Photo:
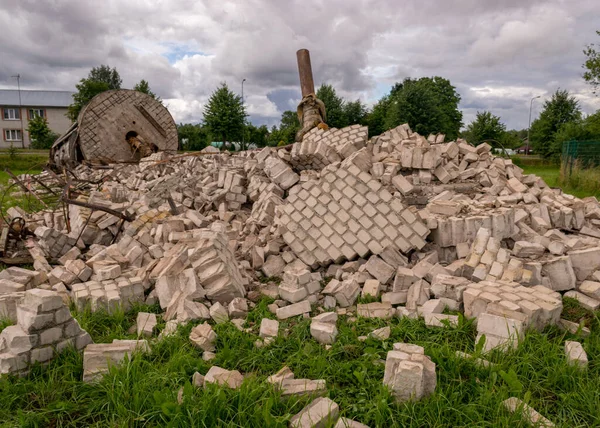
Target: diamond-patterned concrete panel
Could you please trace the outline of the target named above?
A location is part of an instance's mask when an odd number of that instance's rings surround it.
[[[424,246],[429,230],[416,216],[369,174],[361,171],[358,167],[352,165],[347,168],[329,168],[323,171],[320,181],[313,180],[303,183],[298,190],[287,198],[287,203],[279,212],[278,220],[283,229],[283,239],[300,259],[310,266],[326,265],[332,262],[339,262],[382,252],[384,248],[394,245],[404,252]]]
[[[327,130],[323,130],[315,127],[304,136],[303,141],[313,143],[323,142],[335,150],[342,158],[346,158],[365,146],[368,140],[368,127],[359,125],[353,125],[339,129],[333,128]]]

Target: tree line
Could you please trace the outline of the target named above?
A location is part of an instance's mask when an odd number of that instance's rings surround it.
[[[441,76],[416,78],[407,78],[396,84],[370,108],[360,100],[346,100],[339,96],[332,85],[322,83],[315,95],[325,103],[327,117],[326,122],[331,128],[340,128],[353,124],[369,126],[369,136],[378,135],[403,123],[408,123],[413,130],[423,135],[434,133],[444,133],[447,139],[464,138],[472,144],[488,143],[495,147],[510,149],[526,144],[527,129],[507,130],[500,117],[489,111],[477,112],[476,118],[463,129],[463,116],[458,107],[461,97],[450,81]],[[241,97],[230,90],[226,83],[222,83],[211,95],[203,111],[203,120],[199,124],[178,124],[180,150],[200,150],[216,141],[224,144],[235,143],[244,150],[250,143],[258,147],[287,145],[294,142],[296,133],[300,128],[297,112],[289,110],[282,113],[279,125],[269,128],[265,125],[257,126],[249,122],[246,108]],[[544,103],[540,115],[531,123],[529,144],[535,152],[546,158],[559,157],[563,141],[600,139],[600,111],[586,117],[582,114],[579,102],[566,89],[558,89]],[[103,65],[92,69],[76,86],[73,102],[68,109],[68,117],[74,121],[85,104],[98,94],[107,90],[121,88],[122,80],[116,68]],[[592,87],[595,94],[600,86],[600,52],[593,43],[584,48],[585,59],[583,77]],[[45,118],[34,118],[28,127],[34,148],[49,148],[57,136],[49,129]],[[162,102],[158,96],[152,92],[147,80],[142,80],[132,88],[145,93]]]

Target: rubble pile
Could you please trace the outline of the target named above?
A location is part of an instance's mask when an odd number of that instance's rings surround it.
[[[26,216],[27,226],[35,235],[28,245],[37,272],[30,278],[18,272],[0,279],[0,310],[12,316],[29,288],[53,290],[65,299],[92,310],[126,307],[139,302],[160,303],[166,321],[180,323],[191,321],[239,322],[262,294],[276,300],[269,308],[280,320],[317,311],[309,331],[324,347],[336,342],[338,316],[423,318],[430,328],[450,328],[458,323],[458,316],[443,313],[446,309],[477,318],[478,336],[486,338],[486,351],[502,345],[517,346],[525,330],[560,323],[563,296],[577,298],[585,307],[600,308],[600,205],[595,198],[578,198],[548,187],[540,177],[526,174],[510,160],[493,156],[490,145],[472,146],[463,140],[445,141],[444,135],[420,136],[406,124],[369,139],[366,127],[356,125],[341,129],[312,129],[299,144],[237,153],[208,151],[171,157],[165,152],[154,153],[135,163],[95,166],[78,165],[73,172],[77,201],[85,203],[60,212],[44,211]],[[397,349],[389,353],[385,379],[400,401],[430,395],[435,387],[435,366],[422,352]],[[203,326],[191,340],[206,352],[214,351],[214,333]],[[277,338],[279,324],[262,322],[258,344],[264,347]],[[4,372],[22,371],[22,366],[0,354]],[[389,337],[385,329],[371,337]],[[371,302],[356,304],[360,295]],[[44,171],[44,183],[52,178]]]
[[[38,288],[23,292],[22,301],[16,307],[17,324],[4,328],[0,334],[0,374],[24,374],[28,372],[29,365],[37,362],[46,363],[52,359],[56,353],[60,352],[70,345],[80,351],[93,341],[88,333],[81,329],[77,321],[72,316],[68,308],[58,294],[54,292]]]

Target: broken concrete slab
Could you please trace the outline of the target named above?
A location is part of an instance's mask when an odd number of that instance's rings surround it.
[[[90,344],[85,347],[83,359],[83,381],[88,382],[98,380],[103,374],[107,373],[110,366],[120,364],[126,357],[131,358],[135,352],[146,353],[150,349],[146,340],[115,340],[111,344]]]
[[[136,325],[138,338],[140,336],[151,337],[157,324],[156,314],[151,313],[140,312],[137,314]]]
[[[321,322],[313,320],[310,326],[310,332],[313,338],[318,342],[322,344],[328,345],[334,343],[338,333],[338,331],[335,325],[336,324]]]
[[[285,319],[311,312],[311,307],[309,300],[304,300],[304,301],[280,308],[278,308],[276,314],[279,319]]]
[[[412,348],[406,347],[403,351],[397,350],[389,351],[387,355],[383,383],[390,388],[397,402],[417,401],[433,393],[437,383],[435,371],[435,364],[426,356],[419,352],[412,353],[408,352]]]
[[[581,343],[573,341],[565,341],[565,353],[568,363],[572,365],[576,366],[580,368],[587,368],[588,364],[588,359],[587,354],[583,348]]]
[[[333,424],[339,416],[339,406],[333,401],[325,397],[319,397],[313,401],[297,414],[291,418],[289,424],[290,428],[324,428],[329,424]]]
[[[531,407],[519,399],[515,397],[511,397],[502,403],[506,409],[512,413],[521,412],[524,421],[533,426],[543,427],[546,428],[550,428],[555,426],[552,422],[544,417]]]
[[[204,388],[208,384],[216,384],[222,386],[226,386],[232,389],[236,389],[240,388],[242,384],[244,379],[242,375],[239,371],[235,370],[228,370],[221,368],[217,366],[212,366],[207,373],[204,378]]]

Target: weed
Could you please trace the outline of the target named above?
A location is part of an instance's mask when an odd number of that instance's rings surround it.
[[[7,154],[8,152],[9,159],[14,160],[16,159],[18,151],[17,148],[16,149],[12,143],[11,143],[9,148],[7,150]]]
[[[0,333],[5,328],[14,324],[11,319],[5,318],[1,318],[0,316]]]

